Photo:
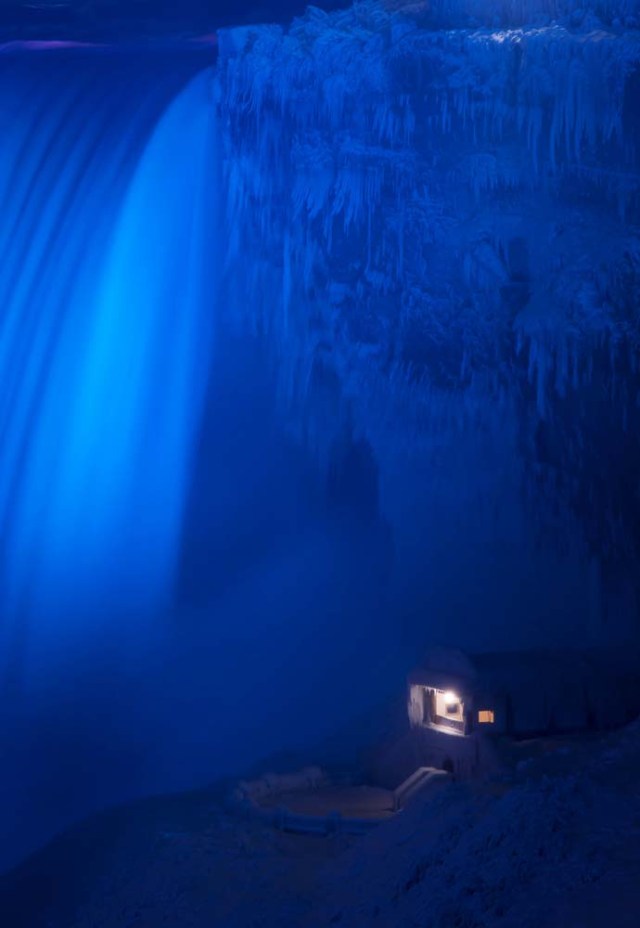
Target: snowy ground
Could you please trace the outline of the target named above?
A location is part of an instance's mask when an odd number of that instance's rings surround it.
[[[225,788],[142,802],[96,818],[62,837],[0,883],[0,924],[12,928],[266,928],[379,926],[383,928],[552,928],[635,928],[640,922],[640,722],[620,733],[597,742],[576,742],[550,752],[529,751],[511,775],[472,785],[454,784],[418,799],[411,807],[364,838],[283,835],[224,811]]]
[[[596,745],[579,743],[522,763],[512,776],[470,786],[454,785],[432,797],[419,798],[409,811],[375,833],[338,863],[340,868],[325,878],[327,905],[320,910],[313,924],[372,925],[388,928],[489,928],[497,925],[524,928],[595,928],[606,923],[612,928],[640,924],[640,726],[638,722],[622,734]]]

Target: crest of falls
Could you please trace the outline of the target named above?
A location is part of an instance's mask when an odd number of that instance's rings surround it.
[[[94,634],[102,619],[124,613],[135,614],[137,623],[167,605],[173,595],[189,477],[210,363],[215,281],[215,113],[210,101],[211,70],[182,59],[170,69],[156,60],[136,68],[128,55],[45,52],[12,56],[1,62],[2,151],[0,155],[0,428],[1,650],[4,666],[20,676],[82,634]]]

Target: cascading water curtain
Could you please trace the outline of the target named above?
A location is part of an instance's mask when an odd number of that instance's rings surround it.
[[[0,113],[3,144],[0,153],[0,424],[1,652],[5,673],[22,676],[59,647],[63,650],[119,616],[140,622],[170,602],[177,567],[183,511],[201,414],[210,357],[215,288],[215,114],[210,94],[212,71],[195,55],[166,55],[52,51],[11,56],[2,62]]]

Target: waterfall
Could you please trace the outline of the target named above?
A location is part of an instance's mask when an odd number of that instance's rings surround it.
[[[215,285],[215,116],[210,94],[212,72],[199,53],[148,53],[65,51],[12,54],[0,61],[0,126],[3,142],[0,158],[0,506],[0,666],[13,678],[38,677],[52,654],[122,618],[140,623],[170,604],[178,561],[182,520],[210,362]]]

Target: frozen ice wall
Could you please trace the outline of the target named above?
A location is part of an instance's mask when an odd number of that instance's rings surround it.
[[[219,98],[226,149],[229,305],[248,308],[243,323],[270,335],[283,398],[293,426],[322,458],[347,407],[374,449],[381,471],[384,510],[392,522],[399,559],[398,578],[411,628],[420,623],[429,635],[478,646],[609,638],[631,634],[637,614],[639,422],[638,357],[640,278],[640,40],[636,28],[637,3],[593,3],[576,13],[567,3],[531,2],[498,4],[365,2],[332,14],[313,9],[289,28],[262,27],[231,30],[220,37]]]
[[[604,25],[618,27],[637,28],[640,5],[636,0],[589,0],[580,4],[567,0],[495,0],[491,4],[480,0],[385,0],[385,8],[404,11],[423,18],[423,22],[448,28],[474,26],[505,27],[538,26],[556,22],[574,27],[583,25],[596,26]]]

